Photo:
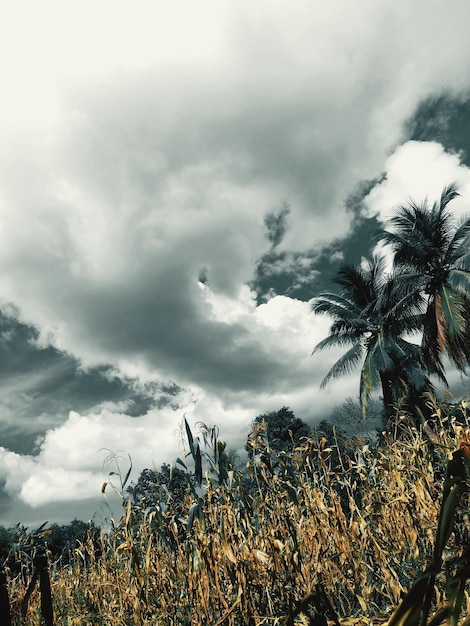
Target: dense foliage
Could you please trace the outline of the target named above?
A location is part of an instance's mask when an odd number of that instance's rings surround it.
[[[302,438],[310,435],[311,431],[310,427],[302,420],[294,415],[293,411],[289,408],[285,406],[279,410],[259,415],[255,419],[254,424],[260,426],[266,424],[259,432],[259,436],[263,436],[268,444],[273,450],[286,452],[292,450],[295,445],[298,445]],[[252,437],[249,436],[246,449],[251,457],[252,455]]]
[[[54,523],[49,525],[43,524],[39,529],[30,531],[24,526],[18,525],[12,528],[6,528],[0,525],[0,563],[8,565],[11,569],[15,569],[18,553],[31,556],[37,543],[42,543],[47,549],[51,560],[61,565],[67,565],[74,559],[76,546],[84,541],[89,535],[90,529],[97,530],[93,523],[87,523],[81,520],[75,519],[68,524],[61,525]]]

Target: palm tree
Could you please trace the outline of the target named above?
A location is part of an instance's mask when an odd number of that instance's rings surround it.
[[[388,228],[383,234],[382,239],[393,250],[397,288],[404,285],[406,293],[413,289],[418,298],[423,293],[426,301],[422,343],[422,355],[429,373],[436,373],[443,378],[441,359],[445,354],[463,373],[470,361],[470,324],[468,320],[470,307],[470,216],[457,222],[450,211],[449,203],[459,195],[457,185],[453,183],[443,189],[440,200],[429,207],[426,201],[419,206],[412,200],[405,206],[399,206],[388,223]]]
[[[336,346],[350,346],[346,353],[333,365],[321,383],[322,388],[333,378],[341,376],[350,371],[363,360],[360,377],[360,398],[364,414],[373,388],[381,386],[387,415],[391,414],[394,406],[402,397],[431,390],[432,386],[422,366],[420,347],[402,337],[417,332],[422,327],[423,317],[415,292],[406,292],[402,285],[398,289],[395,281],[384,273],[386,261],[384,257],[376,256],[359,267],[344,265],[334,281],[341,286],[341,293],[324,293],[314,300],[312,308],[315,313],[329,315],[333,320],[329,336],[315,346],[314,352]]]

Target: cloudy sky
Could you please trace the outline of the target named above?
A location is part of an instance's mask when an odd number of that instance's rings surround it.
[[[79,0],[16,1],[0,7],[0,401],[0,524],[66,522],[76,516],[87,519],[102,508],[100,489],[108,470],[103,465],[107,449],[133,458],[135,480],[142,470],[182,455],[177,432],[183,420],[216,424],[233,449],[243,447],[252,420],[259,414],[289,405],[299,417],[314,425],[346,397],[358,395],[357,373],[319,390],[320,381],[338,355],[332,352],[311,356],[312,349],[328,332],[329,320],[313,316],[309,301],[328,286],[342,261],[357,263],[370,251],[374,233],[397,203],[437,198],[443,186],[457,180],[463,196],[453,204],[457,216],[470,211],[470,6],[466,0],[299,1],[275,0],[172,0]],[[468,383],[451,374],[454,388],[465,394]]]

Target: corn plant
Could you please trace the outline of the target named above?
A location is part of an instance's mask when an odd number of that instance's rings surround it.
[[[468,494],[469,488],[470,454],[470,441],[468,435],[461,443],[459,449],[452,454],[452,458],[448,462],[432,558],[429,564],[411,588],[389,622],[389,626],[427,626],[435,590],[436,579],[443,565],[445,548],[454,529],[455,515],[463,497]],[[453,626],[457,626],[464,599],[466,581],[470,576],[470,546],[467,546],[455,560],[452,573],[448,573],[446,584],[447,599],[444,605],[438,609],[431,620],[430,625],[434,626],[446,621]],[[470,619],[465,621],[470,624]]]
[[[375,446],[357,439],[345,448],[338,437],[319,434],[293,443],[291,451],[273,451],[261,424],[256,424],[250,438],[253,453],[244,470],[228,467],[217,429],[202,427],[196,437],[185,423],[188,453],[181,461],[188,475],[188,486],[176,509],[163,492],[152,507],[140,508],[124,495],[121,515],[110,529],[91,529],[88,537],[75,547],[75,557],[65,566],[53,565],[50,570],[53,609],[57,626],[90,624],[119,626],[146,625],[286,626],[340,624],[344,626],[389,622],[393,626],[433,626],[445,620],[450,624],[470,623],[470,608],[465,586],[470,564],[468,542],[465,535],[470,424],[463,406],[455,410],[435,405],[435,420],[423,433],[401,416]],[[31,578],[7,572],[13,624],[18,623],[22,603]],[[41,599],[35,587],[30,596],[23,626],[37,625]],[[121,493],[128,473],[123,471],[123,480],[110,472],[110,479]]]

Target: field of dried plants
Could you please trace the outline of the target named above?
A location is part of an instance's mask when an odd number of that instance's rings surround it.
[[[435,404],[435,421],[422,432],[400,417],[375,445],[357,441],[345,451],[335,438],[327,440],[319,434],[304,441],[289,453],[274,453],[264,435],[262,425],[257,425],[249,440],[253,453],[244,471],[229,471],[221,481],[221,444],[214,429],[206,429],[203,437],[187,432],[192,477],[182,511],[174,512],[170,495],[162,492],[160,503],[145,510],[132,505],[123,488],[123,510],[111,533],[94,534],[76,548],[72,562],[64,567],[50,566],[55,622],[56,626],[111,625],[115,626],[150,625],[272,626],[276,625],[379,624],[387,622],[401,602],[402,607],[389,622],[394,625],[438,623],[470,623],[470,603],[465,584],[469,568],[467,502],[467,455],[470,421],[461,405],[445,411]],[[26,565],[20,574],[8,573],[13,624],[36,625],[40,623],[40,597],[34,589],[25,610],[24,598],[31,578]],[[426,619],[440,607],[444,607],[432,623]],[[412,589],[413,583],[425,569],[425,574]]]

